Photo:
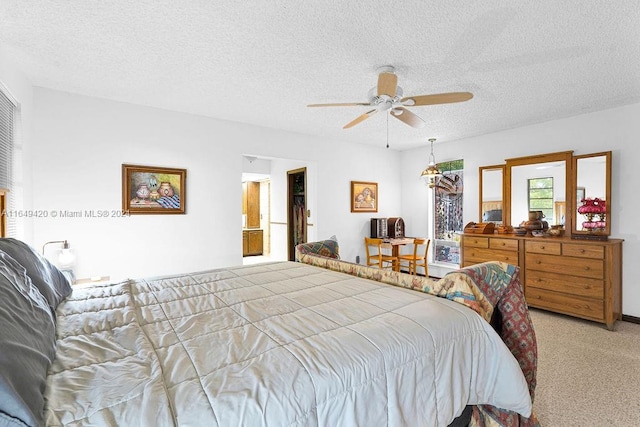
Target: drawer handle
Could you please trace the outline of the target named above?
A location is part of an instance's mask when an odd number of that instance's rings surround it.
[[[589,266],[585,266],[584,268],[586,271],[590,270],[590,267]]]
[[[584,249],[580,249],[580,253],[585,253],[585,250]]]
[[[536,260],[536,264],[541,264],[542,262],[540,260]]]
[[[546,248],[544,247],[546,246],[542,245],[541,244],[540,249],[544,250]]]
[[[502,246],[505,246],[507,244],[504,242],[502,242]]]

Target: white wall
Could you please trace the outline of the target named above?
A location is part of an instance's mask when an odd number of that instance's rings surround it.
[[[435,145],[434,153],[438,162],[457,159],[464,152],[465,179],[464,202],[464,222],[479,221],[478,202],[478,167],[504,163],[504,159],[544,153],[573,150],[575,155],[612,150],[613,154],[611,211],[612,237],[624,239],[623,250],[623,314],[640,317],[640,280],[636,277],[634,263],[640,256],[640,244],[638,240],[637,214],[640,210],[640,199],[635,197],[637,184],[640,180],[640,169],[637,164],[640,159],[640,119],[640,103],[626,106],[504,131]],[[426,197],[414,197],[427,191],[417,178],[428,162],[429,148],[425,142],[426,147],[401,153],[402,172],[402,210],[407,226],[407,235],[422,235],[427,228],[427,206]]]
[[[26,241],[38,247],[48,240],[68,238],[78,253],[78,276],[108,274],[115,277],[167,274],[241,263],[241,192],[242,154],[296,160],[313,166],[316,192],[312,213],[316,239],[336,234],[340,240],[342,257],[350,261],[365,254],[361,239],[368,234],[370,217],[404,217],[407,235],[428,235],[428,190],[418,178],[428,161],[428,147],[399,153],[340,141],[329,141],[302,135],[35,88],[32,92],[21,76],[9,89],[20,88],[20,101],[26,111],[25,152],[29,151],[25,164],[30,167],[25,178],[25,208],[52,210],[119,210],[121,206],[121,163],[134,163],[187,168],[187,216],[150,215],[109,219],[75,218],[37,219],[25,235]],[[437,161],[456,160],[464,152],[465,168],[464,222],[478,221],[478,167],[502,163],[507,158],[567,150],[580,154],[613,150],[612,197],[612,237],[624,238],[623,313],[640,317],[640,290],[632,270],[633,262],[640,254],[635,213],[640,210],[638,199],[630,197],[640,179],[640,169],[636,164],[640,154],[637,142],[640,138],[640,103],[627,106],[466,139],[444,144],[436,143],[434,148]],[[350,180],[379,182],[379,212],[374,214],[350,213]],[[0,79],[17,79],[0,66]]]
[[[381,194],[379,216],[395,216],[400,214],[399,153],[340,141],[332,141],[275,130],[36,88],[34,92],[35,113],[32,157],[33,207],[51,212],[97,210],[117,211],[121,209],[121,163],[187,168],[187,215],[139,215],[126,218],[41,218],[33,223],[33,238],[26,241],[37,247],[50,240],[68,239],[77,254],[77,277],[108,275],[116,278],[149,276],[199,270],[242,263],[241,212],[243,153],[276,159],[296,159],[291,161],[272,161],[272,221],[286,222],[284,197],[276,181],[286,179],[286,170],[305,164],[308,168],[312,228],[310,236],[321,239],[335,234],[339,237],[342,256],[350,260],[364,253],[363,237],[368,234],[369,214],[350,214],[350,180],[378,181]],[[272,239],[272,251],[282,251],[276,239]]]

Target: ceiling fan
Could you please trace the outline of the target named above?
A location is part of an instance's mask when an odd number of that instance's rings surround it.
[[[311,104],[307,107],[361,106],[369,106],[373,108],[345,125],[344,129],[351,128],[379,112],[386,112],[397,119],[414,128],[422,128],[425,124],[424,120],[404,107],[408,107],[441,104],[461,102],[471,99],[474,95],[469,92],[453,92],[438,94],[422,95],[403,97],[403,89],[396,84],[398,79],[393,66],[383,66],[378,69],[378,85],[370,90],[368,96],[369,102],[361,103],[343,103]]]

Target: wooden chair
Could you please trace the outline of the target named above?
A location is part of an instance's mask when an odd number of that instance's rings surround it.
[[[403,254],[398,256],[400,264],[404,263],[408,263],[409,273],[414,275],[417,274],[417,267],[423,267],[425,272],[425,276],[428,277],[428,252],[430,244],[430,239],[415,238],[414,241],[413,254]]]
[[[369,238],[365,237],[365,243],[367,262],[367,266],[377,266],[381,269],[386,268],[393,268],[398,262],[398,257],[396,257],[383,253],[383,240],[379,238]]]

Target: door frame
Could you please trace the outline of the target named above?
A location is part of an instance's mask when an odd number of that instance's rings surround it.
[[[303,243],[307,241],[307,167],[303,167],[296,169],[287,171],[287,230],[288,252],[288,257],[289,261],[295,261],[295,246],[299,243]],[[302,238],[298,243],[295,238],[295,227],[296,227],[294,210],[295,206],[294,198],[301,195],[294,192],[294,184],[295,176],[302,173],[304,178],[303,198],[304,202],[303,209]]]

